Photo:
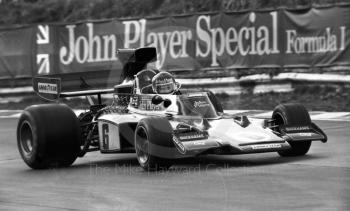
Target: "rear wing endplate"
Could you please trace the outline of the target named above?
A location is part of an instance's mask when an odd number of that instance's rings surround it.
[[[42,98],[50,101],[54,101],[58,100],[61,93],[61,79],[59,78],[50,78],[40,77],[36,77],[34,78],[33,79],[33,88],[36,93]]]
[[[96,95],[98,98],[98,102],[101,103],[101,95],[103,94],[114,93],[114,89],[99,89],[91,90],[79,91],[65,92],[61,92],[61,80],[62,79],[58,78],[37,77],[33,78],[33,88],[37,95],[42,98],[51,101],[56,101],[60,98],[72,97],[83,96]]]

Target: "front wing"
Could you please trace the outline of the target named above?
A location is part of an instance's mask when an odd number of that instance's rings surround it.
[[[262,126],[253,124],[245,128],[236,125],[223,128],[223,125],[234,125],[227,121],[217,129],[214,122],[213,127],[207,131],[200,131],[185,133],[174,134],[173,138],[175,146],[182,155],[191,156],[202,154],[244,154],[253,153],[274,152],[291,149],[290,142],[311,141],[318,141],[327,142],[327,135],[316,125],[313,122],[311,125],[303,126],[284,126],[280,128],[279,133],[273,131],[267,128],[263,128]],[[227,130],[231,131],[228,136]],[[248,136],[250,140],[241,141],[247,139]],[[266,138],[261,138],[263,136]]]

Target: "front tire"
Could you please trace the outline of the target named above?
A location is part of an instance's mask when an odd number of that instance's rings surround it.
[[[272,119],[273,119],[276,125],[287,125],[292,126],[309,125],[311,124],[311,120],[308,112],[304,106],[299,104],[279,104],[274,110],[272,115]],[[291,147],[290,149],[281,151],[278,152],[279,155],[284,157],[293,156],[298,156],[305,155],[309,150],[311,145],[311,141],[301,141],[293,142],[291,141],[287,143],[289,143]]]
[[[155,171],[166,170],[170,168],[171,164],[171,153],[167,153],[167,151],[171,151],[174,147],[172,140],[172,128],[168,120],[163,118],[147,118],[141,120],[138,124],[136,128],[135,135],[135,149],[138,161],[140,165],[144,170],[149,171]]]
[[[70,166],[77,158],[80,148],[80,126],[77,118],[72,110],[68,106],[59,104],[46,104],[44,105],[37,105],[26,108],[20,116],[17,127],[17,143],[20,154],[25,163],[30,167],[34,169],[45,169],[51,167],[63,167]]]

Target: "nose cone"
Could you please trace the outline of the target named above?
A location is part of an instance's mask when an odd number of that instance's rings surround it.
[[[233,119],[224,119],[220,120],[217,120],[210,122],[211,128],[208,129],[209,136],[218,139],[223,144],[229,144],[233,146],[238,146],[239,144],[243,144],[260,142],[283,141],[283,139],[274,134],[270,129],[264,128],[260,125],[252,123],[248,125],[244,125],[245,127],[242,126],[242,124],[238,123]]]

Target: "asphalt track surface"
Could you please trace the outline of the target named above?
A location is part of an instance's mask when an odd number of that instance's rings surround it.
[[[350,210],[350,122],[330,121],[316,121],[329,137],[329,142],[325,144],[318,142],[314,142],[308,155],[303,157],[293,158],[283,158],[274,153],[232,156],[207,156],[179,162],[168,171],[152,173],[142,171],[138,165],[134,154],[118,154],[103,155],[98,152],[94,152],[76,161],[73,166],[67,168],[44,170],[30,170],[20,158],[16,145],[15,130],[17,122],[16,118],[0,119],[0,210],[141,210]]]

